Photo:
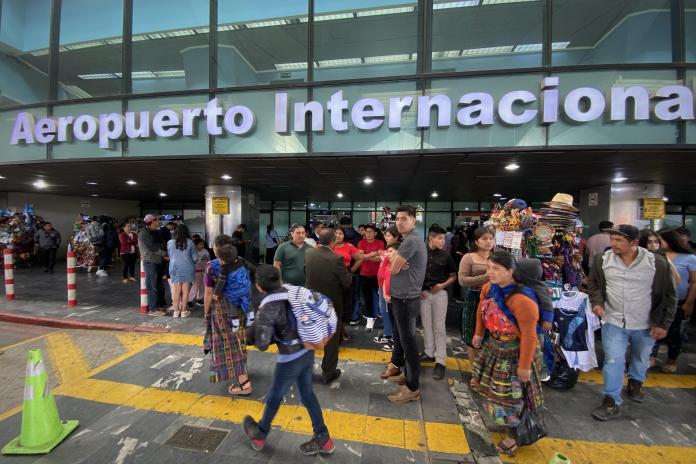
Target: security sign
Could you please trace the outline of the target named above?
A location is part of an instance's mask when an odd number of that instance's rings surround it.
[[[660,219],[664,219],[665,215],[665,201],[661,198],[643,198],[643,219],[649,220]]]
[[[212,197],[212,214],[220,215],[224,215],[229,214],[229,197]]]

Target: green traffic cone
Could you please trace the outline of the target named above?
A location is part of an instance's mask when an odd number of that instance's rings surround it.
[[[571,464],[571,462],[569,458],[564,455],[560,453],[555,453],[554,455],[549,462],[549,464]]]
[[[44,454],[49,452],[67,437],[79,424],[78,420],[64,421],[60,420],[54,397],[51,393],[48,384],[48,378],[40,349],[32,349],[28,354],[21,430],[21,434],[2,449],[2,454]]]

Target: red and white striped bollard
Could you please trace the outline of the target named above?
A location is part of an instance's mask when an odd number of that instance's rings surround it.
[[[4,249],[4,266],[5,282],[6,300],[10,301],[15,299],[14,286],[14,279],[13,270],[14,262],[13,253],[11,249]]]
[[[67,306],[69,307],[73,307],[77,306],[76,293],[76,259],[75,254],[71,247],[72,246],[68,246],[67,257],[67,291],[68,295]]]
[[[144,265],[144,261],[140,260],[140,308],[139,313],[148,313],[148,299],[146,281],[146,277]]]

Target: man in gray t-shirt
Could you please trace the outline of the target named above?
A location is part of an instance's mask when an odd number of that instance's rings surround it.
[[[427,261],[427,250],[423,240],[415,229],[404,235],[397,252],[398,257],[400,257],[408,263],[407,269],[402,268],[397,274],[392,274],[390,289],[391,296],[401,299],[409,299],[416,298],[420,299],[423,284],[426,273]]]
[[[399,391],[387,398],[394,403],[405,403],[420,399],[419,379],[420,369],[418,347],[416,336],[416,319],[420,311],[420,297],[427,266],[427,252],[425,243],[415,230],[416,220],[416,211],[413,206],[403,205],[398,208],[396,217],[398,230],[404,237],[391,264],[391,281],[390,285],[392,312],[400,340],[400,346],[395,346],[392,361],[388,367],[389,374],[393,374],[389,379],[402,386]],[[405,372],[401,374],[401,366],[405,367]]]

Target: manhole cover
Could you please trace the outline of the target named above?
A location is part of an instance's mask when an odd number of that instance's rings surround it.
[[[228,431],[217,429],[201,427],[197,427],[185,425],[180,428],[165,444],[170,446],[207,452],[214,452],[226,436]]]

